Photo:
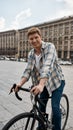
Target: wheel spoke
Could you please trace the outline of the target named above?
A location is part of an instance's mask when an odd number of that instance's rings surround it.
[[[21,114],[17,116],[12,119],[6,124],[2,130],[36,130],[37,126],[38,128],[38,123],[39,121],[42,126],[43,126],[44,130],[45,130],[45,128],[43,124],[45,123],[41,123],[43,122],[37,117],[39,116],[29,113],[24,113],[22,114]]]
[[[61,115],[61,130],[64,130],[67,123],[69,110],[69,104],[67,96],[64,94],[63,95],[61,99],[60,105]]]

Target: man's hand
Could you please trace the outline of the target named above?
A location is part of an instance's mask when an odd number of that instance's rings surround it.
[[[49,79],[45,78],[41,78],[39,84],[33,87],[30,92],[34,94],[35,95],[39,94],[39,93],[43,92],[43,91],[46,81]]]
[[[11,94],[14,90],[14,92],[18,92],[20,87],[22,87],[18,84],[17,86],[17,84],[13,84],[12,88],[10,90],[9,94]]]
[[[20,84],[17,84],[14,90],[14,92],[18,92],[20,87],[21,87]]]
[[[44,88],[44,86],[39,84],[39,85],[34,86],[31,90],[30,92],[34,94],[35,95],[36,95],[42,92]]]

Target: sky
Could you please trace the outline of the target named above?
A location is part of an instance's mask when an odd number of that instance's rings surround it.
[[[42,24],[41,23],[50,21],[65,17],[72,16],[73,16],[73,0],[0,0],[0,32],[5,31],[16,29],[23,29],[23,28],[38,24]]]

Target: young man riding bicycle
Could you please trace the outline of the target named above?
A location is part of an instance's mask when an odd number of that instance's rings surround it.
[[[49,95],[50,93],[52,96],[52,100],[51,100],[53,116],[52,120],[53,126],[54,124],[53,130],[61,130],[61,116],[60,107],[60,102],[62,94],[65,84],[64,76],[62,72],[62,70],[59,64],[58,63],[57,55],[55,47],[53,43],[47,42],[42,41],[42,37],[39,28],[33,27],[28,30],[28,39],[29,45],[30,43],[33,48],[29,53],[28,56],[28,63],[26,68],[24,72],[20,82],[17,85],[14,91],[18,91],[19,86],[20,87],[22,87],[23,84],[29,80],[29,79],[31,75],[33,86],[35,86],[31,89],[31,93],[33,93],[35,95],[40,94],[40,98],[43,99],[45,106],[39,106],[39,107],[43,114],[45,113],[46,109],[46,107]],[[41,125],[39,124],[38,128],[36,129],[40,130],[43,130]]]

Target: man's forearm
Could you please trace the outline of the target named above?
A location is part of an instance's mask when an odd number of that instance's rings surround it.
[[[27,78],[25,77],[24,76],[18,84],[20,87],[26,82],[27,82]]]

